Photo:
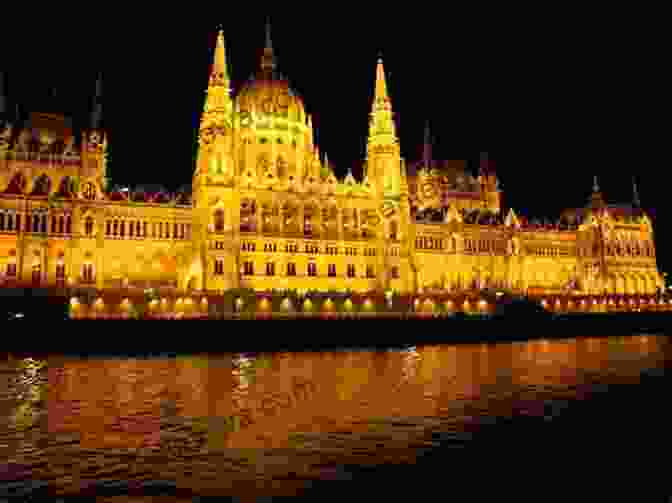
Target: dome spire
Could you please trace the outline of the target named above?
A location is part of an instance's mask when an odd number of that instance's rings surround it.
[[[265,48],[273,50],[272,49],[271,30],[270,15],[267,19],[266,26],[266,43]]]
[[[262,74],[268,78],[272,78],[274,72],[276,67],[275,59],[272,45],[271,36],[271,30],[270,15],[267,19],[266,28],[266,43],[263,54],[261,64],[261,68]]]
[[[599,193],[600,191],[598,183],[597,175],[594,175],[593,193]]]

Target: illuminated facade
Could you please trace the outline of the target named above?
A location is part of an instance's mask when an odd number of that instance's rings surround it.
[[[99,85],[91,127],[75,133],[65,118],[56,114],[33,114],[25,125],[7,118],[0,126],[0,283],[50,286],[89,285],[101,289],[162,287],[215,292],[234,288],[377,291],[390,289],[408,293],[431,290],[453,291],[492,286],[560,294],[574,289],[586,293],[654,293],[663,283],[657,268],[651,220],[637,205],[615,206],[604,203],[596,182],[592,199],[587,208],[565,212],[562,225],[530,225],[511,210],[504,216],[498,179],[492,168],[483,164],[476,179],[460,163],[436,163],[427,153],[422,161],[407,165],[401,155],[382,60],[378,61],[363,180],[357,181],[349,170],[345,179],[337,179],[332,166],[315,145],[311,117],[297,93],[278,75],[269,32],[258,75],[246,82],[235,97],[231,96],[223,34],[219,33],[199,134],[199,148],[190,195],[108,190],[106,183],[107,134],[101,129],[101,91]],[[0,87],[0,115],[8,117],[4,93]]]

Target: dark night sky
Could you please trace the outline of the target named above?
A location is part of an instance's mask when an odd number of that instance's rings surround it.
[[[664,71],[651,49],[662,44],[657,29],[638,30],[636,14],[626,12],[629,24],[626,30],[617,12],[575,15],[569,12],[539,13],[535,23],[527,12],[470,13],[442,4],[438,11],[363,13],[344,6],[325,15],[298,5],[292,12],[227,12],[203,14],[197,22],[170,13],[115,16],[109,13],[99,22],[84,28],[73,20],[39,29],[41,60],[35,65],[35,50],[30,43],[20,44],[10,53],[9,96],[30,106],[54,84],[64,107],[86,118],[98,70],[104,71],[104,123],[110,133],[112,182],[120,184],[161,184],[171,189],[191,182],[195,134],[203,102],[218,24],[223,23],[234,93],[259,64],[266,14],[272,17],[272,32],[278,67],[303,97],[308,112],[314,114],[318,143],[342,176],[350,165],[357,177],[361,167],[374,82],[377,53],[382,52],[404,157],[410,161],[421,157],[424,120],[430,119],[435,140],[434,158],[476,160],[483,150],[495,161],[507,204],[526,215],[556,217],[562,208],[585,205],[596,173],[609,202],[631,201],[631,175],[637,175],[642,204],[655,215],[660,258],[668,250],[661,221],[672,221],[663,175],[663,129],[653,125],[662,115],[656,91]]]

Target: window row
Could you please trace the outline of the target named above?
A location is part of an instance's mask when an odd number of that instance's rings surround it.
[[[81,283],[90,284],[95,283],[94,264],[87,263],[82,266],[79,281]],[[55,274],[56,284],[60,286],[65,286],[66,276],[65,265],[61,263],[56,265]],[[39,263],[32,265],[32,277],[33,283],[40,283],[42,280],[42,265]],[[17,266],[15,262],[11,262],[6,265],[4,273],[7,279],[15,279],[17,276]]]
[[[241,246],[241,251],[246,252],[256,252],[256,243],[249,241],[242,241]],[[313,244],[305,244],[304,253],[314,255],[320,254],[320,246]],[[294,243],[286,243],[284,249],[285,253],[299,253],[299,245]],[[278,252],[277,243],[265,243],[263,251],[269,253]],[[329,255],[339,255],[339,248],[334,246],[325,246],[324,250],[324,254]],[[350,247],[345,247],[343,251],[346,256],[357,256],[358,252],[357,248]],[[373,257],[377,255],[376,248],[366,248],[364,251],[364,256]],[[399,256],[399,248],[392,248],[387,252],[389,256]]]
[[[444,250],[444,240],[439,238],[422,236],[417,238],[416,239],[416,249],[431,250]]]
[[[146,238],[171,239],[191,239],[191,224],[164,222],[151,222],[136,220],[128,220],[106,219],[105,236],[112,237]],[[93,221],[91,221],[91,231],[93,228]]]
[[[548,247],[542,247],[538,248],[532,248],[532,254],[539,256],[549,256],[553,257],[566,256],[570,256],[570,250],[566,248]]]
[[[251,276],[255,274],[254,263],[251,261],[244,261],[241,273],[246,276]],[[214,263],[214,275],[224,275],[224,259],[217,259]],[[273,262],[267,262],[265,269],[265,276],[276,276],[276,264]],[[306,275],[313,277],[318,276],[317,264],[310,262],[307,266]],[[296,263],[288,263],[286,269],[286,276],[297,276]],[[346,277],[351,278],[356,278],[356,266],[348,263],[346,271]],[[327,273],[327,277],[337,277],[337,269],[335,264],[328,264]],[[375,268],[371,265],[367,265],[365,270],[366,278],[375,278]],[[391,277],[395,279],[399,277],[399,268],[395,266],[390,269],[391,273]]]
[[[21,230],[28,233],[41,233],[46,234],[49,230],[49,219],[51,224],[50,231],[53,234],[72,234],[72,219],[70,215],[59,215],[61,216],[52,215],[50,219],[48,215],[44,213],[37,213],[21,215],[22,214],[0,213],[0,231],[18,232]]]
[[[480,240],[466,239],[464,243],[465,252],[470,253],[485,253],[506,254],[506,245],[503,241],[487,239]]]

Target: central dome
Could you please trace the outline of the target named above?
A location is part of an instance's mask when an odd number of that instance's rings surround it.
[[[270,37],[270,24],[267,24],[266,42],[261,61],[260,69],[256,77],[251,79],[243,85],[236,99],[241,114],[256,117],[263,115],[274,115],[292,121],[303,122],[305,118],[305,109],[302,101],[295,92],[291,89],[287,80],[276,74],[276,64]]]
[[[241,89],[236,99],[239,109],[242,114],[250,113],[256,116],[267,114],[271,114],[294,121],[301,122],[305,121],[305,110],[303,102],[290,87],[286,79],[275,78],[271,75],[263,75],[258,78],[248,81]]]

